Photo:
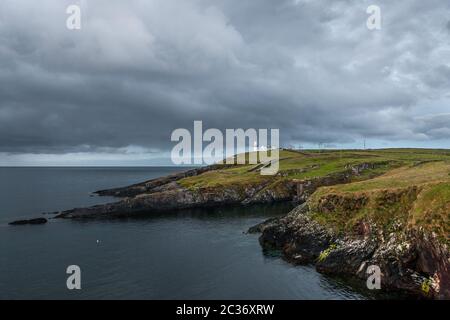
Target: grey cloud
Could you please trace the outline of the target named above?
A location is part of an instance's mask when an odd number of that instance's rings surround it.
[[[362,137],[392,141],[448,138],[448,125],[416,107],[434,99],[448,98],[450,59],[447,34],[442,32],[442,26],[447,24],[450,6],[447,0],[397,2],[377,1],[382,9],[383,24],[381,31],[370,31],[365,27],[367,2],[342,1],[258,1],[156,0],[108,1],[82,2],[82,31],[70,31],[65,28],[65,8],[71,1],[44,0],[35,3],[23,0],[3,0],[0,5],[0,152],[32,153],[101,152],[123,152],[131,144],[147,150],[167,150],[171,148],[170,133],[178,127],[191,128],[194,120],[203,120],[205,127],[228,128],[280,128],[283,143],[351,143]],[[437,112],[444,113],[450,109],[444,103]]]
[[[416,132],[419,132],[425,135],[427,139],[450,139],[450,112],[445,114],[438,114],[419,117],[415,118],[416,124]]]

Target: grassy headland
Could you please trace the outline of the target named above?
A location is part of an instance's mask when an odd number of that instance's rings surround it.
[[[192,169],[125,187],[99,191],[98,194],[122,197],[118,202],[57,212],[57,218],[127,217],[144,212],[166,211],[198,207],[271,203],[278,201],[294,201],[302,203],[284,217],[269,220],[250,229],[262,232],[260,242],[263,246],[280,248],[287,259],[296,263],[314,263],[320,272],[357,276],[365,281],[367,265],[378,265],[383,271],[384,283],[387,288],[405,290],[414,294],[422,294],[424,284],[431,288],[426,294],[430,297],[450,298],[450,256],[448,252],[450,204],[450,150],[414,149],[384,149],[375,150],[281,150],[279,156],[279,172],[274,175],[262,175],[259,170],[268,163],[234,165],[222,164]]]
[[[300,181],[318,179],[343,173],[356,166],[366,164],[367,168],[359,174],[352,177],[350,183],[320,188],[307,200],[314,212],[313,217],[322,223],[345,232],[350,231],[361,222],[366,221],[388,228],[398,222],[413,228],[422,227],[437,234],[448,241],[450,230],[449,222],[450,208],[450,150],[438,149],[382,149],[380,150],[304,150],[298,151],[284,150],[280,151],[280,170],[276,176],[264,176],[253,169],[255,165],[239,165],[207,172],[196,176],[180,179],[179,184],[187,189],[196,190],[232,187],[245,187],[251,185],[265,183],[270,187],[282,181]]]

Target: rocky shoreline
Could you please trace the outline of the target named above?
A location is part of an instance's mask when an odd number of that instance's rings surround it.
[[[414,231],[407,231],[399,226],[399,231],[386,235],[375,226],[362,226],[356,234],[340,234],[318,223],[311,218],[308,205],[305,203],[293,209],[287,216],[280,218],[270,219],[249,229],[249,233],[261,233],[259,240],[262,247],[266,250],[280,250],[286,260],[294,264],[314,264],[318,272],[331,275],[336,275],[358,279],[364,286],[369,276],[367,272],[369,266],[378,266],[381,271],[381,289],[385,291],[400,291],[416,297],[421,297],[433,299],[450,299],[450,257],[448,248],[440,243],[435,237],[420,230]]]
[[[379,164],[362,164],[349,167],[344,171],[324,177],[300,180],[282,179],[281,175],[270,177],[254,183],[230,185],[226,187],[185,188],[179,182],[182,178],[197,176],[209,171],[225,168],[229,165],[214,165],[190,170],[151,180],[126,187],[98,191],[94,193],[103,196],[123,197],[123,200],[108,204],[82,208],[78,208],[54,213],[56,218],[86,218],[119,217],[128,216],[143,212],[157,212],[180,209],[186,209],[213,206],[263,204],[284,201],[294,201],[299,203],[303,202],[319,187],[349,182],[353,177],[357,176]]]
[[[249,229],[250,233],[261,233],[259,240],[265,250],[281,250],[284,258],[293,264],[314,264],[319,273],[355,278],[365,285],[369,266],[378,266],[381,272],[381,284],[383,291],[399,290],[418,297],[438,299],[450,299],[450,257],[447,245],[440,241],[433,232],[419,228],[408,228],[404,219],[398,219],[390,214],[396,213],[407,216],[422,187],[413,186],[381,192],[374,200],[381,208],[394,208],[385,214],[390,224],[389,231],[369,219],[356,219],[352,230],[336,231],[313,217],[310,200],[320,187],[343,185],[349,183],[367,171],[371,172],[388,162],[364,162],[344,167],[341,171],[319,177],[300,179],[288,179],[286,175],[307,171],[317,167],[286,170],[275,176],[253,180],[244,180],[239,183],[218,184],[186,185],[182,179],[200,176],[226,169],[234,170],[233,165],[215,165],[188,170],[125,187],[96,191],[98,195],[122,198],[118,202],[56,212],[53,218],[78,219],[129,217],[141,213],[156,212],[214,206],[264,204],[286,201],[294,201],[298,206],[284,217],[270,219]],[[368,194],[358,193],[347,195],[330,192],[321,196],[314,209],[326,217],[341,216],[348,220],[351,214],[362,213],[371,199]],[[10,223],[16,225],[44,223],[42,218]],[[248,172],[256,170],[251,167]]]

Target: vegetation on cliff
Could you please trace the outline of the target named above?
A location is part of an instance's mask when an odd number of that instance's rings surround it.
[[[394,169],[381,176],[364,181],[341,185],[322,187],[311,196],[308,203],[314,219],[333,228],[347,233],[360,231],[359,227],[363,225],[377,226],[387,232],[396,230],[400,225],[406,229],[420,229],[434,233],[443,241],[448,242],[450,238],[450,162],[442,161],[433,161]]]
[[[425,161],[434,161],[445,160],[450,161],[450,150],[414,149],[387,149],[383,150],[304,150],[300,151],[288,150],[280,150],[280,169],[278,174],[272,177],[260,175],[259,171],[254,169],[255,165],[243,165],[227,166],[222,169],[220,167],[216,170],[207,172],[197,176],[187,177],[178,182],[183,186],[189,188],[198,188],[233,185],[242,183],[247,184],[263,182],[269,178],[275,180],[310,179],[323,177],[344,172],[350,167],[365,164],[372,164],[373,166],[357,179],[362,180],[384,173],[393,168],[409,165]]]
[[[298,195],[298,191],[287,191],[286,186],[291,182],[298,184],[304,181],[316,181],[301,200],[307,199],[320,185],[332,185],[352,182],[365,181],[349,185],[346,189],[331,188],[321,190],[318,196],[333,192],[337,194],[345,191],[348,195],[352,190],[359,191],[370,188],[375,189],[377,184],[385,183],[384,190],[393,187],[409,187],[426,184],[438,180],[436,176],[449,177],[443,164],[425,168],[437,170],[434,176],[427,177],[434,172],[421,172],[421,163],[450,161],[450,150],[414,149],[386,149],[384,150],[340,150],[332,151],[306,150],[302,151],[284,150],[280,151],[280,161],[278,174],[274,176],[263,176],[255,169],[255,165],[237,165],[220,168],[197,175],[183,178],[178,181],[179,185],[191,191],[219,192],[225,188],[237,189],[243,192],[250,188],[256,188],[259,194],[269,193],[273,195],[283,193],[284,199]],[[439,185],[435,187],[427,197],[435,199],[438,195],[445,202],[446,195],[445,186]],[[416,212],[416,219],[428,219],[419,208],[415,208]],[[390,178],[372,179],[391,171]],[[423,176],[424,181],[412,181],[413,177],[419,176]],[[264,196],[253,195],[253,199],[259,199]],[[335,178],[325,182],[324,178]],[[327,216],[325,220],[329,220],[334,217]],[[345,220],[349,220],[344,216],[340,215]],[[357,191],[355,196],[361,196]],[[435,201],[434,206],[440,206]],[[334,218],[339,219],[337,213]],[[383,189],[381,184],[378,189]],[[358,215],[364,215],[363,211]],[[424,192],[421,196],[426,197]],[[441,168],[441,172],[436,168]]]
[[[318,271],[333,274],[347,275],[365,279],[367,266],[376,265],[382,269],[385,287],[404,290],[419,295],[425,288],[429,297],[450,298],[449,218],[450,214],[450,150],[414,149],[386,149],[380,150],[280,150],[279,170],[276,175],[261,175],[260,170],[264,164],[220,164],[188,170],[125,187],[99,191],[98,195],[107,195],[123,198],[114,203],[57,212],[56,218],[124,217],[143,212],[163,211],[197,207],[295,201],[300,205],[284,217],[271,219],[249,230],[262,233],[260,241],[263,246],[281,249],[288,260],[297,263],[314,263]]]
[[[249,230],[262,232],[260,242],[265,249],[280,249],[286,259],[296,264],[313,263],[319,272],[355,277],[365,281],[369,265],[381,268],[383,289],[399,290],[415,295],[445,299],[450,298],[450,257],[448,248],[450,231],[450,165],[449,152],[445,150],[394,149],[390,150],[328,152],[324,155],[314,153],[310,156],[319,159],[324,156],[332,159],[320,168],[316,167],[308,172],[300,172],[301,186],[311,185],[304,181],[320,181],[314,191],[301,199],[306,201],[283,218],[269,220]],[[349,168],[352,173],[348,179],[331,180],[326,177],[336,177]],[[337,160],[335,154],[342,154]],[[289,175],[282,177],[289,179]]]

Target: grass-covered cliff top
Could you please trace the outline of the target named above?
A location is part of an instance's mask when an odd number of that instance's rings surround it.
[[[315,192],[309,200],[309,204],[315,219],[336,229],[344,231],[353,231],[364,222],[375,223],[381,228],[388,232],[393,231],[397,228],[421,228],[435,233],[443,240],[450,241],[450,162],[444,159],[441,161],[437,161],[406,165],[399,168],[393,169],[378,177],[358,182],[321,188]]]
[[[203,173],[197,176],[185,178],[178,182],[183,186],[192,190],[201,190],[206,188],[243,187],[264,183],[275,185],[280,181],[286,180],[299,181],[327,177],[348,171],[352,167],[362,164],[369,164],[368,169],[353,177],[351,183],[319,188],[308,200],[314,218],[318,221],[340,231],[346,232],[356,230],[366,222],[370,224],[374,223],[388,232],[397,228],[423,228],[436,233],[441,238],[448,242],[450,231],[449,221],[450,209],[450,150],[422,149],[380,149],[378,150],[280,150],[279,174],[272,176],[263,176],[255,169],[255,165],[237,165]]]
[[[425,161],[450,161],[450,150],[412,149],[387,149],[383,150],[305,150],[297,151],[281,150],[279,156],[280,160],[279,167],[279,173],[275,176],[264,176],[254,169],[256,165],[238,165],[208,172],[200,175],[183,179],[178,182],[183,186],[189,188],[202,188],[217,187],[240,184],[251,184],[263,182],[267,180],[292,179],[300,180],[318,178],[342,172],[352,166],[364,163],[373,164],[377,164],[374,168],[366,171],[359,179],[366,179],[383,173],[397,167],[414,164]]]

